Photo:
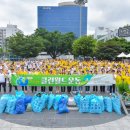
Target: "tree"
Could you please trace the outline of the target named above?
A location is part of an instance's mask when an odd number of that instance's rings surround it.
[[[73,41],[73,37],[72,39],[73,35],[71,38],[69,34],[61,34],[60,32],[56,31],[54,32],[49,32],[46,38],[46,44],[44,44],[45,46],[45,51],[54,59],[59,56],[66,53],[70,50],[71,50]]]
[[[44,39],[48,37],[46,36],[50,33],[45,29],[41,28],[37,28],[39,29],[36,29],[34,34],[32,34],[36,36],[40,36]]]
[[[0,49],[0,58],[3,54],[3,50],[1,46]]]
[[[42,37],[44,40],[44,48],[45,46],[44,51],[45,51],[54,59],[59,56],[63,54],[65,54],[69,52],[72,52],[72,45],[75,38],[74,34],[70,32],[71,33],[67,33],[63,34],[57,31],[51,32],[46,31],[48,30],[42,29],[41,28],[36,30],[34,35]]]
[[[17,33],[17,34],[13,36],[8,39],[8,47],[11,53],[17,56],[22,56],[20,57],[25,58],[36,57],[43,49],[44,48],[43,43],[44,42],[42,38],[38,36],[33,35],[27,36],[25,36],[25,35],[21,33]]]
[[[125,48],[124,46],[125,50],[124,52],[129,54],[130,52],[130,42],[127,42],[127,44],[125,44]]]
[[[70,32],[71,33],[67,33],[63,35],[62,36],[61,41],[62,39],[63,45],[65,45],[66,50],[65,53],[68,53],[66,54],[71,53],[72,55],[72,46],[75,39],[75,37],[74,33]]]
[[[114,39],[109,40],[105,42],[98,42],[96,50],[96,53],[95,54],[98,59],[107,60],[114,60],[117,56],[119,54],[122,52],[126,51],[125,50],[124,44],[127,44],[124,42],[127,42],[123,39],[114,38]]]
[[[96,40],[92,38],[94,37],[91,36],[84,36],[74,41],[72,48],[73,48],[73,52],[75,56],[81,55],[85,57],[86,56],[92,56],[93,55],[94,47],[95,49]]]

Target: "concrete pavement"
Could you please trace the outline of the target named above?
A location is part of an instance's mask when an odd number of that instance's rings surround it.
[[[115,114],[117,113],[110,113],[104,112],[104,113],[99,115],[97,114],[82,114],[76,111],[71,111],[70,113],[66,114],[60,114],[62,115],[57,114],[54,110],[48,111],[49,110],[45,110],[41,113],[26,112],[25,114],[17,115],[10,115],[4,114],[0,115],[0,130],[130,130],[130,116],[120,115]]]

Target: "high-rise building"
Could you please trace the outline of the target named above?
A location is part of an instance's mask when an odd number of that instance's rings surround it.
[[[21,30],[17,28],[17,25],[7,24],[7,27],[0,27],[0,46],[3,47],[4,43],[6,38],[14,35],[18,32],[22,32],[21,33],[23,32]]]
[[[97,39],[99,39],[112,32],[113,32],[113,29],[102,27],[97,27],[95,30],[94,38]]]
[[[99,41],[105,41],[115,38],[115,37],[127,39],[125,40],[130,41],[130,26],[123,26],[125,27],[121,27],[118,29],[113,29],[102,27],[97,27],[95,30],[94,38],[98,40]]]
[[[48,30],[49,31],[59,31],[63,33],[72,32],[78,37],[79,37],[81,33],[81,35],[87,35],[87,7],[83,6],[80,6],[72,2],[62,2],[64,3],[59,3],[59,6],[38,6],[38,28],[44,28]]]

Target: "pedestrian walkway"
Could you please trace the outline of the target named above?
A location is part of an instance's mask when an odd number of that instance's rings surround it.
[[[41,113],[26,112],[25,114],[17,115],[10,115],[4,114],[0,115],[0,130],[130,130],[130,116],[120,115],[115,114],[117,113],[109,113],[105,112],[102,114],[82,114],[76,111],[70,111],[70,113],[66,114],[57,114],[56,111],[52,110],[51,111],[45,110]]]

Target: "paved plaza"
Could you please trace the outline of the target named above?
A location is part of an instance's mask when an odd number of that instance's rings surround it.
[[[83,114],[76,111],[70,111],[70,113],[66,114],[57,114],[57,112],[53,110],[47,111],[49,110],[45,110],[41,113],[39,113],[27,112],[23,114],[19,115],[15,115],[1,114],[0,117],[0,130],[130,130],[130,116],[125,116],[124,114],[120,115],[117,114],[113,112],[114,113],[109,113],[105,112],[102,114]]]

